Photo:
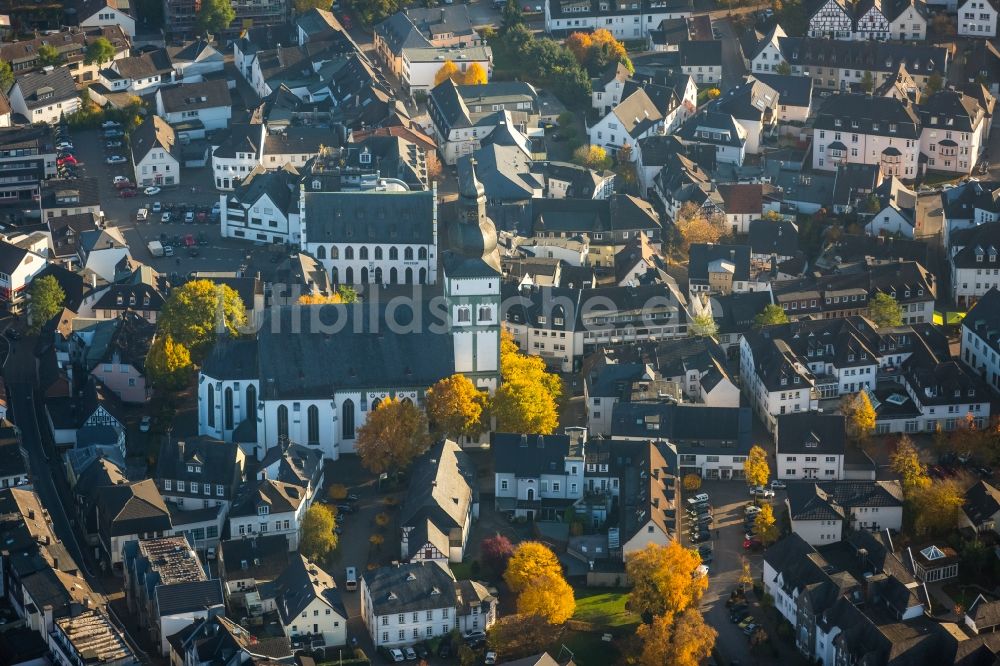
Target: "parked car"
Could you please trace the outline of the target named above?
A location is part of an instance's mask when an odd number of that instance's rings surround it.
[[[128,188],[124,188],[119,191],[119,197],[124,198],[130,198],[138,196],[138,191],[135,189],[130,187]]]
[[[161,218],[161,222],[164,223],[170,223],[172,219],[172,215],[169,211],[167,212],[162,213]]]
[[[193,211],[189,211],[187,212],[186,212],[184,217],[184,221],[186,224],[190,224],[194,223],[194,213]]]
[[[743,628],[743,633],[748,636],[752,636],[757,629],[759,625],[752,623],[744,627]]]
[[[784,481],[775,479],[771,481],[770,488],[772,490],[786,489],[788,487]]]
[[[762,486],[755,486],[750,489],[750,495],[759,497],[768,498],[773,498],[775,495],[774,491],[769,489]]]
[[[147,415],[142,417],[139,427],[140,432],[145,433],[150,431],[151,425],[151,417]]]
[[[69,154],[57,159],[57,166],[71,165],[74,166],[78,164],[77,159],[73,155]]]
[[[414,649],[408,646],[403,649],[405,656],[406,660],[410,661],[414,661],[417,659],[417,655]]]
[[[690,534],[690,539],[692,543],[698,543],[709,540],[711,535],[708,531],[701,531]]]
[[[357,508],[348,503],[341,503],[336,505],[336,507],[340,513],[348,514],[356,512]]]
[[[143,191],[146,196],[155,196],[161,192],[161,188],[154,186],[148,186]]]
[[[473,631],[466,634],[464,639],[466,643],[471,645],[472,643],[481,644],[486,641],[486,636],[485,632],[481,631]]]
[[[5,332],[5,336],[12,341],[18,341],[21,337],[20,333],[15,329],[11,328],[7,328]]]
[[[427,659],[430,655],[429,649],[425,643],[419,643],[414,646],[415,653],[416,651],[417,658],[423,660]]]
[[[131,183],[126,176],[116,175],[113,180],[113,183],[116,188],[130,187]]]
[[[484,661],[485,666],[494,666],[497,662],[497,653],[494,651],[488,651],[485,656]]]
[[[74,146],[71,142],[67,141],[61,141],[56,144],[56,150],[67,150],[71,151],[74,150]]]
[[[755,618],[751,615],[746,615],[736,624],[742,629],[755,623]]]
[[[113,140],[105,142],[105,148],[109,150],[111,149],[115,149],[123,147],[123,142],[119,140]]]
[[[749,505],[745,507],[745,515],[750,516],[755,515],[761,511],[760,507],[753,505]]]
[[[759,539],[755,538],[744,539],[743,547],[747,550],[754,550],[758,549],[762,547],[762,543]]]
[[[396,663],[400,663],[406,660],[403,653],[400,649],[396,648],[384,648],[384,656],[391,662]]]
[[[124,136],[124,132],[120,129],[110,129],[105,131],[104,135],[105,139],[114,139],[119,138]]]
[[[438,648],[437,652],[437,656],[443,659],[448,659],[451,655],[451,641],[445,637],[441,642]]]
[[[121,124],[113,120],[109,120],[102,123],[101,128],[105,130],[120,128]]]
[[[106,158],[106,163],[110,165],[123,164],[127,162],[127,160],[124,156],[118,155],[111,155]]]
[[[700,493],[692,497],[687,500],[688,504],[691,505],[704,504],[709,502],[711,497],[706,493]]]

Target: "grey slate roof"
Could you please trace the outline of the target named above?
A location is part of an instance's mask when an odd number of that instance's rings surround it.
[[[981,480],[967,490],[964,497],[963,511],[975,527],[993,519],[1000,510],[1000,490],[985,481]]]
[[[789,485],[787,496],[792,520],[833,520],[851,518],[851,509],[859,507],[901,507],[903,503],[902,490],[899,481],[832,481],[821,483],[794,483]]]
[[[750,221],[748,242],[754,254],[786,256],[794,256],[799,250],[798,238],[798,228],[793,222],[782,220],[776,221],[760,219]]]
[[[368,590],[374,616],[389,615],[438,608],[455,608],[457,603],[455,580],[450,572],[436,563],[421,561],[397,566],[381,567],[364,573],[363,581]]]
[[[306,218],[308,222],[306,237],[308,243],[393,244],[413,244],[428,245],[434,242],[434,217],[435,200],[433,192],[403,192],[381,191],[346,192],[317,192],[307,191],[304,196]]]
[[[158,92],[161,98],[165,111],[169,113],[174,112],[189,111],[219,107],[229,107],[232,103],[227,82],[221,79],[208,79],[200,82],[161,87]]]
[[[848,133],[853,132],[886,136],[897,136],[902,139],[918,139],[920,134],[920,121],[917,114],[917,108],[908,100],[901,100],[889,97],[874,97],[862,94],[836,94],[827,98],[817,114],[814,124],[815,129]],[[895,125],[895,131],[890,130]]]
[[[347,613],[343,605],[340,593],[332,576],[317,565],[298,553],[292,555],[288,566],[275,581],[275,587],[278,592],[277,607],[283,623],[287,626],[295,623],[300,614],[318,597],[346,621]]]
[[[778,454],[843,455],[845,451],[846,432],[844,416],[839,414],[826,414],[815,412],[803,412],[777,416],[776,445]]]
[[[257,583],[273,581],[284,571],[293,555],[289,553],[287,537],[283,534],[261,534],[248,538],[234,538],[222,541],[219,543],[220,557],[225,567],[225,578],[229,579],[254,578]]]
[[[570,437],[566,435],[544,435],[492,432],[491,437],[491,449],[496,473],[512,474],[518,477],[536,477],[543,473],[551,473],[562,470],[564,461],[570,450]]]
[[[914,43],[869,41],[847,41],[801,37],[778,37],[778,43],[782,56],[793,66],[812,66],[835,67],[890,73],[895,73],[902,64],[910,74],[925,76],[935,73],[945,75],[949,56],[945,48]]]
[[[158,586],[155,593],[160,617],[200,611],[223,606],[224,600],[221,579],[215,579],[196,581],[190,581]]]
[[[809,107],[812,101],[813,81],[810,76],[801,76],[759,73],[752,73],[752,77],[764,83],[777,92],[779,96],[779,104],[786,106]]]
[[[76,85],[67,67],[59,66],[50,71],[43,70],[19,75],[15,84],[21,92],[26,106],[30,110],[68,100],[77,95]]]
[[[453,440],[442,439],[430,447],[411,467],[409,489],[400,514],[399,523],[401,527],[416,525],[423,520],[429,520],[446,535],[453,528],[464,529],[474,499],[475,469],[471,460]]]
[[[734,268],[733,281],[747,281],[750,277],[750,245],[726,245],[707,243],[695,243],[690,246],[689,255],[689,280],[694,281],[707,282],[709,278],[709,269],[712,262],[721,261],[732,262]]]

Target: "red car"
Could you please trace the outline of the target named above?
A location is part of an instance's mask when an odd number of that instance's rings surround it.
[[[134,186],[131,182],[127,180],[117,181],[113,185],[118,189],[134,188]]]
[[[130,198],[138,196],[138,190],[129,187],[120,189],[119,194],[119,198]]]
[[[75,157],[71,155],[67,155],[67,156],[57,159],[57,166],[69,165],[76,166],[78,162]]]
[[[745,539],[743,545],[744,549],[749,550],[754,550],[758,549],[762,547],[762,543],[759,539],[755,538]]]

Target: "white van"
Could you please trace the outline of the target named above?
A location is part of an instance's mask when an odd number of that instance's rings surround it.
[[[346,584],[345,586],[347,591],[357,591],[357,582],[356,567],[346,567]]]

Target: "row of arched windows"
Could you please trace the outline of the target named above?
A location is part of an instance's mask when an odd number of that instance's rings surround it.
[[[329,260],[335,260],[339,259],[339,249],[335,246],[330,246],[328,251],[326,245],[318,245],[316,252],[317,259],[325,260],[329,251]],[[358,251],[358,260],[369,260],[369,250],[368,246],[361,246]],[[344,260],[354,260],[355,256],[355,252],[353,246],[347,246],[344,251]],[[375,246],[373,253],[375,260],[383,260],[384,256],[384,252],[382,246]],[[398,260],[399,257],[398,248],[394,246],[389,248],[388,253],[389,260]],[[413,260],[413,247],[406,247],[404,250],[404,260],[408,261]],[[419,260],[426,260],[428,255],[426,247],[419,247],[417,254]]]
[[[382,267],[376,267],[373,271],[369,271],[368,267],[362,267],[359,273],[360,279],[355,283],[355,272],[353,267],[344,268],[343,284],[367,284],[371,282],[378,284],[414,284],[414,272],[412,267],[406,267],[403,273],[403,282],[399,278],[400,274],[396,267],[391,267],[388,276],[388,282],[384,282],[384,273]],[[422,266],[416,274],[418,284],[427,284],[427,269]],[[339,267],[335,266],[331,270],[331,278],[334,284],[341,284]]]
[[[223,393],[223,422],[225,430],[232,430],[235,426],[234,399],[233,388],[227,387]],[[257,417],[257,408],[256,387],[251,384],[246,387],[246,418],[255,421]],[[215,413],[216,403],[215,386],[208,386],[208,398],[207,419],[209,427],[216,428],[216,417]]]

